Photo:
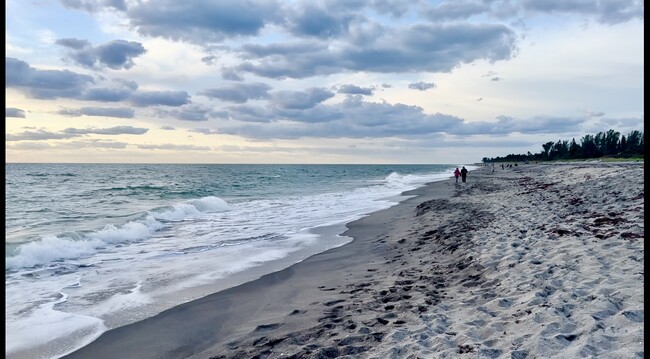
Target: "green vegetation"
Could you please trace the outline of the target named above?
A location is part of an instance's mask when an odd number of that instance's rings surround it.
[[[565,160],[572,160],[595,159],[620,161],[621,159],[634,160],[643,160],[644,156],[644,133],[636,130],[632,131],[626,136],[621,136],[620,132],[611,129],[606,132],[600,132],[594,136],[592,135],[586,135],[581,139],[579,144],[573,138],[570,142],[566,140],[559,140],[556,142],[549,142],[542,144],[542,151],[533,155],[530,151],[526,154],[510,154],[504,157],[485,158],[481,159],[483,163],[495,162],[513,162],[536,161]]]

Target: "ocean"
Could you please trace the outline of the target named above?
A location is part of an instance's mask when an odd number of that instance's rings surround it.
[[[378,210],[390,207],[403,199],[399,194],[432,181],[449,180],[456,165],[356,165],[138,164],[5,164],[6,222],[6,358],[57,358],[86,345],[107,330],[147,318],[172,307],[285,268],[310,256],[347,243],[353,239],[341,235],[346,229],[345,224]]]

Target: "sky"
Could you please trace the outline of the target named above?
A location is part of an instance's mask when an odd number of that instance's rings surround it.
[[[5,115],[6,162],[65,163],[259,163],[470,164],[487,157],[541,152],[543,143],[582,137],[613,129],[625,135],[634,130],[643,131],[644,9],[643,0],[452,0],[448,1],[402,0],[182,0],[7,0],[6,5]]]

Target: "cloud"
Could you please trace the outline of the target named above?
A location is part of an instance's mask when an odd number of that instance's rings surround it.
[[[125,0],[60,0],[63,5],[67,7],[76,9],[80,9],[91,12],[114,9],[123,11],[127,9],[126,5]]]
[[[349,84],[345,85],[338,86],[337,93],[348,94],[352,94],[367,95],[369,96],[373,94],[374,88],[370,87],[365,88],[354,85]]]
[[[8,141],[20,141],[27,140],[38,141],[43,140],[62,139],[66,139],[80,136],[79,134],[69,133],[61,133],[63,132],[56,133],[41,129],[34,131],[25,131],[21,133],[17,134],[6,134],[5,138],[7,142]]]
[[[129,101],[134,105],[143,107],[157,105],[162,105],[175,107],[184,105],[190,103],[190,95],[185,91],[144,91],[140,92],[134,93],[129,97]]]
[[[97,82],[93,77],[76,73],[66,70],[40,70],[33,68],[25,62],[14,58],[6,57],[6,88],[15,88],[25,93],[28,97],[49,100],[61,98],[68,98],[104,102],[112,102],[127,101],[136,106],[143,107],[161,105],[175,107],[190,104],[190,95],[185,91],[138,91],[138,85],[133,81],[115,79],[106,87],[90,87]]]
[[[90,140],[77,141],[73,141],[62,143],[56,144],[55,148],[100,148],[117,149],[121,149],[125,148],[130,144],[123,142],[111,141],[95,139],[88,139]]]
[[[481,121],[461,123],[456,126],[449,128],[446,132],[453,135],[502,135],[514,133],[533,134],[568,133],[570,132],[580,130],[582,125],[587,122],[587,117],[568,117],[538,116],[527,119],[522,119],[505,116],[499,116],[496,121]]]
[[[487,2],[465,1],[445,1],[425,11],[424,15],[433,21],[454,20],[463,20],[475,15],[485,13],[490,11],[490,6]]]
[[[613,25],[635,19],[643,20],[644,16],[644,1],[638,1],[605,0],[599,1],[569,0],[565,1],[551,0],[525,0],[520,4],[524,10],[530,12],[537,12],[551,14],[565,13],[566,14],[576,14],[596,17],[598,22]]]
[[[83,93],[80,99],[92,101],[107,102],[118,102],[123,101],[127,99],[133,94],[133,90],[125,88],[91,88]]]
[[[48,143],[27,141],[28,142],[18,142],[8,143],[5,145],[6,149],[17,150],[49,150],[54,147]]]
[[[338,37],[348,33],[350,25],[354,21],[363,21],[361,16],[350,13],[337,12],[326,9],[324,6],[311,2],[300,3],[301,7],[292,11],[286,20],[288,31],[297,36],[306,36],[327,39],[325,38]]]
[[[382,17],[368,19],[368,10],[400,17],[412,6],[391,0],[367,2],[354,1],[350,2],[330,1],[326,3],[300,2],[283,2],[272,0],[250,0],[245,2],[230,0],[214,2],[206,1],[186,2],[171,0],[153,2],[133,2],[124,15],[132,28],[143,35],[193,43],[208,49],[222,44],[227,40],[245,40],[251,36],[266,35],[261,29],[268,30],[268,34],[281,34],[286,41],[279,43],[267,42],[263,45],[246,44],[228,50],[245,61],[223,72],[223,78],[241,80],[241,74],[245,72],[268,78],[301,78],[354,71],[387,73],[436,72],[448,72],[462,64],[482,59],[492,62],[509,59],[516,54],[516,35],[512,29],[502,24],[479,23],[475,24],[460,20],[464,17],[489,11],[491,6],[478,2],[449,2],[429,8],[429,12],[443,17],[433,22],[423,22],[409,27]],[[212,55],[204,58],[205,62],[212,63],[216,58]],[[328,43],[322,40],[336,41]]]
[[[315,105],[335,96],[334,92],[321,88],[312,88],[302,91],[277,91],[272,94],[272,98],[276,106],[285,109],[306,109],[314,107]]]
[[[424,113],[422,107],[399,104],[364,102],[361,96],[349,96],[340,104],[327,105],[323,104],[304,110],[287,110],[271,106],[267,108],[256,107],[254,111],[247,113],[248,118],[241,119],[241,109],[231,109],[231,115],[233,119],[248,122],[244,124],[225,124],[219,127],[218,131],[222,133],[242,136],[247,138],[260,139],[292,139],[305,137],[324,138],[382,138],[396,136],[416,136],[431,135],[462,124],[462,120],[452,116],[440,114],[429,115]]]
[[[198,95],[203,95],[209,98],[216,98],[225,101],[237,103],[244,103],[249,100],[269,98],[268,91],[272,88],[268,85],[263,83],[243,83],[241,84],[235,84],[227,86],[223,86],[218,88],[207,89],[199,92]]]
[[[80,39],[70,38],[66,38],[62,39],[56,40],[56,44],[76,50],[81,50],[85,48],[91,47],[91,43],[89,41]]]
[[[189,132],[200,133],[206,135],[220,134],[219,133],[219,132],[215,130],[206,128],[196,128],[188,130]]]
[[[142,44],[138,42],[122,40],[114,40],[102,45],[94,47],[87,41],[77,39],[67,38],[57,40],[56,43],[69,49],[69,58],[75,63],[82,66],[90,68],[100,68],[107,67],[113,69],[129,69],[134,66],[133,59],[146,53],[146,51]]]
[[[237,81],[242,81],[245,79],[233,69],[229,68],[223,68],[221,73],[224,80]]]
[[[433,21],[456,20],[463,20],[475,16],[487,15],[501,19],[516,18],[524,15],[545,14],[571,14],[594,18],[600,23],[612,25],[636,19],[644,19],[644,1],[603,0],[599,1],[573,0],[525,0],[516,2],[506,1],[493,1],[489,2],[471,1],[454,1],[444,1],[436,5],[429,5],[423,10],[424,15]]]
[[[396,18],[403,16],[409,9],[411,5],[418,5],[417,1],[390,0],[373,0],[372,3],[375,10],[380,14],[389,14]]]
[[[5,117],[24,118],[25,118],[25,111],[21,109],[15,108],[6,108],[5,111]]]
[[[113,149],[122,149],[129,145],[128,143],[122,142],[94,139],[89,139],[87,140],[78,140],[66,142],[61,142],[53,144],[40,142],[21,142],[13,143],[7,146],[8,149],[23,150],[38,150],[81,149],[90,148]]]
[[[78,117],[83,115],[88,116],[101,116],[105,117],[126,118],[134,118],[134,110],[129,108],[113,108],[91,107],[83,107],[79,109],[62,109],[56,113],[67,116]]]
[[[184,151],[188,150],[191,151],[205,151],[210,150],[210,147],[206,146],[185,145],[165,144],[154,144],[150,145],[143,144],[136,146],[141,149],[154,150],[170,150],[179,151],[177,150]]]
[[[250,0],[246,1],[234,0],[210,1],[191,1],[161,0],[153,2],[138,2],[129,8],[127,14],[131,24],[141,35],[159,37],[202,45],[220,42],[230,37],[258,35],[267,24],[279,21],[282,7],[280,2],[261,0]]]
[[[429,89],[434,88],[436,87],[434,83],[416,82],[417,83],[412,83],[407,86],[411,89],[414,89],[422,91],[425,91]]]
[[[103,135],[121,135],[125,134],[134,135],[141,135],[147,132],[149,130],[145,128],[140,128],[129,126],[115,126],[117,127],[105,128],[91,128],[81,129],[71,128],[67,128],[60,132],[64,133],[62,134],[73,135],[102,134]]]
[[[210,108],[206,106],[197,104],[183,105],[180,108],[168,110],[162,109],[155,110],[157,114],[162,117],[170,117],[184,121],[206,121],[212,118],[228,118],[228,113],[225,111],[214,111]]]
[[[230,115],[230,117],[238,121],[251,122],[269,122],[273,120],[273,115],[270,109],[265,108],[260,106],[242,105],[233,106],[227,107],[227,110]]]
[[[304,78],[319,75],[325,75],[350,71],[360,71],[386,73],[425,72],[448,72],[460,65],[482,59],[492,62],[509,59],[516,54],[516,35],[510,28],[499,24],[484,24],[452,23],[450,24],[422,24],[386,32],[379,39],[364,46],[343,43],[335,47],[312,43],[296,43],[288,45],[271,44],[267,45],[248,46],[241,48],[248,56],[248,60],[235,67],[238,71],[249,72],[259,76],[278,79],[287,78]],[[258,59],[253,59],[250,55],[257,55]]]
[[[66,70],[39,70],[32,67],[24,61],[15,58],[7,57],[5,65],[6,74],[5,83],[7,88],[16,88],[26,93],[28,96],[39,99],[78,98],[89,86],[95,82],[91,76],[76,73]]]
[[[427,114],[421,107],[402,104],[379,103],[363,101],[363,97],[350,95],[340,104],[322,104],[306,109],[285,109],[270,103],[266,106],[252,106],[248,105],[234,106],[228,109],[233,121],[220,125],[218,129],[195,131],[207,134],[228,134],[258,140],[311,138],[384,138],[399,137],[403,139],[432,138],[439,135],[466,136],[482,135],[499,136],[516,133],[532,135],[543,134],[561,134],[575,132],[582,132],[590,117],[586,116],[569,117],[547,116],[538,116],[530,118],[497,117],[495,121],[467,121],[451,115],[439,113]],[[640,124],[643,120],[625,121],[619,119],[618,122],[609,119],[608,123],[624,124]]]
[[[172,126],[171,126],[163,125],[165,126],[160,126],[159,129],[164,130],[176,130],[176,128]]]

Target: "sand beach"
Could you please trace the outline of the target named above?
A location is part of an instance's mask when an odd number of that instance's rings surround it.
[[[92,343],[64,358],[486,358],[644,358],[644,163],[578,162],[574,163],[530,164],[505,169],[485,167],[470,172],[466,183],[455,184],[453,178],[410,191],[408,200],[348,224],[346,235],[355,239],[350,243],[313,256],[289,268],[173,308],[148,319],[108,331]]]

